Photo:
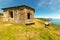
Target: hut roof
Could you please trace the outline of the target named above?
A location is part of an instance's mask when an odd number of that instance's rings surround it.
[[[35,9],[31,7],[24,5],[20,5],[22,6],[16,6],[4,8],[1,9],[3,10],[13,8],[25,7],[32,9],[34,12],[35,10]]]

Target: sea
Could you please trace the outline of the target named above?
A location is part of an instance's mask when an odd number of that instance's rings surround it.
[[[60,19],[51,19],[50,21],[55,24],[60,25]]]

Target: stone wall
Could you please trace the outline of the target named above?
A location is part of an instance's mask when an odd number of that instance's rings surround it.
[[[28,23],[32,22],[30,23],[34,22],[34,11],[32,9],[28,9],[25,7],[21,7],[19,8],[16,8],[12,9],[14,8],[10,9],[5,9],[4,13],[5,21],[9,22],[18,23],[24,24]],[[14,12],[13,13],[13,18],[10,17],[9,12],[10,11]],[[30,19],[27,19],[27,13],[30,13]],[[24,8],[22,11],[20,8]]]

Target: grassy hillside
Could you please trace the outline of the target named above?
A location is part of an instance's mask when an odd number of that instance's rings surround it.
[[[17,24],[2,22],[0,22],[0,40],[60,40],[60,26],[53,24],[52,24],[49,26],[47,27],[49,28],[45,28],[44,25],[44,21],[43,21],[39,19],[35,19],[35,24],[31,25],[27,25]]]

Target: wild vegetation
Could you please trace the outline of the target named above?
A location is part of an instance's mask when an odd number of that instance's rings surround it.
[[[19,24],[4,22],[0,22],[0,40],[60,40],[60,26],[58,25],[52,24],[49,26],[47,27],[49,28],[45,28],[44,23],[45,22],[39,19],[35,19],[35,24],[31,25],[27,25]]]
[[[0,21],[4,20],[3,19],[3,13],[0,13]]]

